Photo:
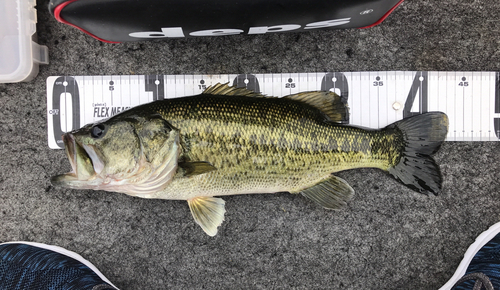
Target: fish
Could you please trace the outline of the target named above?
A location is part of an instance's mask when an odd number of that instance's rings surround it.
[[[340,171],[358,168],[379,168],[416,192],[438,194],[442,189],[442,174],[433,157],[445,139],[448,131],[448,118],[443,112],[430,112],[403,119],[380,129],[372,129],[344,124],[349,115],[348,102],[333,92],[317,91],[302,92],[280,98],[267,96],[245,89],[217,83],[197,95],[155,101],[132,108],[105,120],[85,125],[79,129],[63,134],[66,155],[72,168],[71,172],[51,177],[53,186],[74,189],[88,189],[122,193],[142,198],[186,200],[195,222],[210,236],[215,236],[224,219],[226,202],[220,196],[232,195],[286,192],[300,194],[326,209],[341,209],[352,197],[355,191],[346,181],[333,174]]]

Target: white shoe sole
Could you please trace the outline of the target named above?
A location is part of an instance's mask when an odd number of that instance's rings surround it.
[[[475,242],[471,244],[464,255],[464,257],[458,267],[454,274],[446,284],[442,286],[439,290],[448,290],[452,288],[457,281],[463,277],[471,261],[478,251],[486,244],[497,235],[500,231],[500,222],[493,225],[487,230],[482,233],[476,238]]]

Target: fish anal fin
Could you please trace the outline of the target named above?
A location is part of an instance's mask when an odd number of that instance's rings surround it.
[[[229,86],[228,83],[223,84],[219,83],[218,84],[211,86],[204,90],[202,94],[209,95],[216,95],[237,96],[258,97],[267,97],[257,92],[255,92],[245,88],[240,88]]]
[[[192,215],[196,223],[210,236],[215,236],[217,233],[217,229],[222,223],[224,219],[225,209],[225,202],[222,198],[208,197],[196,197],[188,200],[189,207]]]
[[[348,201],[353,197],[354,191],[350,185],[344,180],[338,177],[332,175],[313,186],[303,190],[299,192],[304,196],[308,198],[327,209],[338,209],[346,205],[347,201]]]
[[[188,177],[201,174],[207,173],[218,169],[208,162],[200,161],[197,161],[193,162],[180,162],[178,166],[185,170],[184,175],[184,176]]]
[[[296,94],[285,96],[284,98],[290,99],[301,102],[305,103],[321,111],[329,117],[331,121],[338,122],[347,121],[349,116],[349,109],[346,103],[342,101],[342,98],[334,92],[316,91],[309,92],[304,92]]]

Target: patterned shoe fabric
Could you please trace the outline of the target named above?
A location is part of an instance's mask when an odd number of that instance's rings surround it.
[[[500,289],[500,223],[497,223],[477,237],[475,242],[470,246],[464,256],[464,258],[453,276],[440,290],[446,290],[451,289],[455,290],[476,289]]]
[[[77,254],[59,247],[36,243],[18,242],[0,244],[0,289],[19,290],[36,290],[40,289],[55,290],[68,290],[72,289],[93,290],[116,290],[117,288],[110,282],[89,262]]]

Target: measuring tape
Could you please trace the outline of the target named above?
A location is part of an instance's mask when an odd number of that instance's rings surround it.
[[[220,83],[229,83],[234,86],[247,88],[265,95],[279,97],[306,91],[334,91],[348,102],[350,109],[349,124],[372,128],[381,128],[394,122],[413,115],[431,111],[440,111],[448,114],[450,126],[446,141],[498,141],[500,137],[500,72],[443,72],[421,71],[382,71],[380,72],[340,72],[318,73],[260,74],[192,75],[138,75],[94,76],[52,76],[47,78],[47,101],[48,141],[49,147],[54,149],[65,148],[61,137],[63,133],[79,128],[83,125],[101,120],[138,105],[158,100],[201,94],[207,87]]]

